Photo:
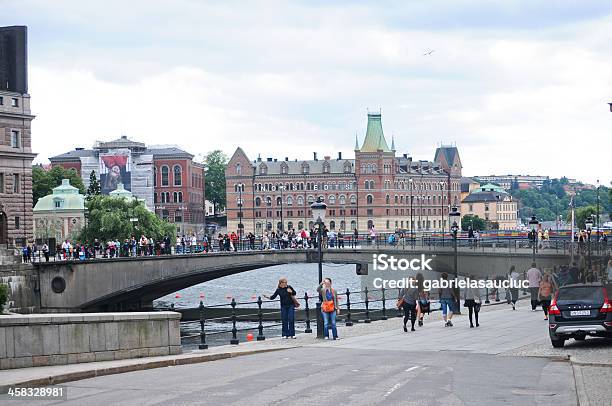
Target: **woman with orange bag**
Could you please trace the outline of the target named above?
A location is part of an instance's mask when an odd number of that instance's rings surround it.
[[[337,332],[336,321],[336,316],[340,314],[340,310],[338,304],[337,293],[332,287],[332,282],[330,278],[325,278],[321,284],[317,287],[317,291],[320,295],[322,299],[322,303],[321,310],[324,323],[324,339],[329,339],[329,329],[331,326],[333,339],[334,341],[339,339]]]

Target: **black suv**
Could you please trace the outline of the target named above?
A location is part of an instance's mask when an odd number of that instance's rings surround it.
[[[574,284],[561,287],[557,293],[549,308],[549,333],[553,347],[562,348],[566,339],[572,338],[579,340],[584,340],[586,336],[612,337],[612,284],[590,283],[588,284]]]

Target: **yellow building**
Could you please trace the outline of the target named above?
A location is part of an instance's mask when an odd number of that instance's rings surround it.
[[[462,215],[468,215],[477,216],[485,220],[490,225],[498,222],[500,230],[510,230],[517,229],[519,220],[518,215],[518,205],[516,200],[501,187],[491,184],[487,184],[473,190],[462,200],[461,207],[461,211]]]

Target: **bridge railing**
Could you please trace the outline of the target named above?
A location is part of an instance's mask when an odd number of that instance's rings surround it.
[[[202,300],[197,308],[187,309],[169,309],[183,312],[190,311],[197,311],[197,321],[199,328],[193,333],[182,335],[183,343],[196,340],[199,350],[208,348],[211,336],[229,336],[229,344],[238,345],[241,341],[240,336],[244,336],[248,341],[253,340],[261,341],[266,339],[266,331],[270,329],[276,329],[283,324],[278,322],[281,318],[281,311],[267,306],[278,304],[280,300],[265,300],[260,296],[254,301],[237,302],[233,297],[229,303],[205,305]],[[337,293],[341,313],[337,319],[337,323],[350,327],[357,323],[370,323],[377,320],[386,320],[393,317],[403,317],[403,310],[396,307],[398,295],[398,289],[366,289],[355,291],[347,290]],[[296,309],[295,321],[302,322],[303,333],[308,334],[313,333],[313,324],[316,324],[316,303],[320,299],[318,295],[310,295],[306,292],[303,297],[296,297],[300,304],[300,310]],[[508,292],[492,291],[485,289],[482,293],[481,301],[484,305],[509,299]],[[428,302],[427,313],[438,311],[440,307],[437,292],[431,291],[426,297]],[[219,312],[220,309],[230,310],[227,312]],[[257,335],[247,336],[252,331]],[[223,340],[214,340],[220,345]]]

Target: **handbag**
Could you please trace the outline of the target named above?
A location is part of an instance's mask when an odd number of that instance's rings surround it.
[[[396,308],[400,309],[403,305],[405,302],[403,298],[401,298],[397,300],[396,304]]]
[[[301,307],[300,306],[300,304],[295,295],[290,295],[291,298],[293,302],[295,308]]]
[[[323,312],[328,313],[330,313],[334,311],[335,310],[334,301],[332,300],[327,300],[322,302],[322,306],[321,307]]]

